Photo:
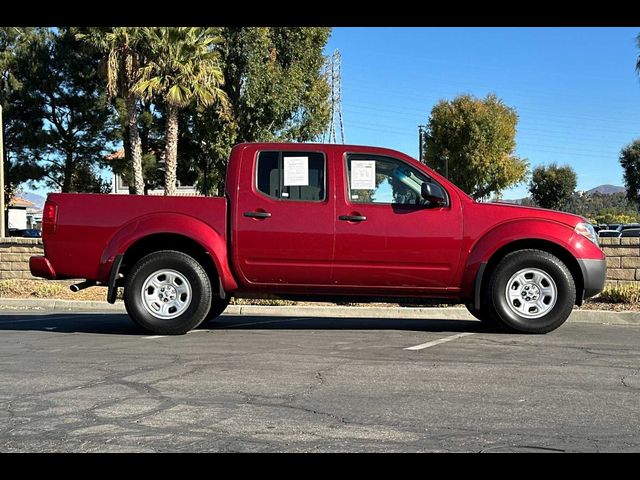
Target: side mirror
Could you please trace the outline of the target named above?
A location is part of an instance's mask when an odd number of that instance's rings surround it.
[[[424,199],[428,201],[435,206],[443,206],[446,204],[446,200],[445,195],[441,187],[433,183],[427,182],[423,182],[421,188],[421,194]]]

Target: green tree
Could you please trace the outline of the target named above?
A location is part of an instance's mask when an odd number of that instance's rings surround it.
[[[540,207],[559,210],[565,206],[567,201],[575,191],[577,184],[577,177],[575,171],[568,165],[558,166],[555,162],[548,166],[538,166],[533,170],[529,186],[529,190],[534,201]]]
[[[9,205],[21,185],[26,182],[40,180],[44,175],[44,171],[39,165],[19,163],[15,157],[15,152],[19,150],[24,143],[34,138],[33,132],[40,126],[38,119],[20,118],[19,111],[15,109],[15,99],[21,92],[22,84],[16,76],[16,64],[18,60],[35,40],[44,34],[43,29],[10,27],[1,27],[0,32],[0,105],[3,111],[4,169],[4,184],[5,206]]]
[[[42,169],[45,181],[50,187],[59,188],[62,192],[95,190],[94,185],[100,183],[98,168],[107,145],[112,138],[111,111],[97,74],[99,58],[87,51],[67,27],[55,30],[39,29],[36,36],[15,60],[13,74],[22,86],[7,98],[11,114],[7,128],[12,143],[8,144],[9,155],[14,163]],[[86,182],[89,174],[94,181]]]
[[[330,28],[297,27],[281,28],[230,28],[222,30],[223,43],[221,51],[226,82],[224,88],[232,104],[238,131],[237,142],[280,140],[289,141],[307,140],[317,137],[325,130],[330,115],[329,86],[322,70],[325,60],[322,52],[330,34]]]
[[[126,122],[123,126],[125,133],[125,158],[130,161],[130,167],[133,192],[138,195],[145,193],[145,188],[143,172],[143,153],[138,125],[138,96],[133,87],[139,79],[140,68],[144,61],[141,51],[142,36],[141,29],[136,27],[113,27],[111,28],[89,28],[79,32],[76,37],[86,41],[104,55],[104,62],[107,80],[107,92],[112,100],[118,97],[124,99],[126,107]]]
[[[155,106],[146,101],[140,101],[140,112],[138,116],[138,120],[141,148],[143,152],[142,161],[143,194],[148,194],[148,190],[162,188],[164,181],[164,175],[159,155],[164,145],[162,125],[159,116],[155,111]],[[129,128],[126,102],[119,97],[114,103],[119,113],[120,125],[118,140],[122,141],[124,148],[107,156],[106,164],[112,169],[114,174],[118,174],[129,187],[129,192],[135,194],[134,183],[134,173],[131,158],[127,153],[131,151],[128,132]]]
[[[463,190],[476,199],[486,198],[493,193],[499,195],[501,191],[524,181],[528,168],[528,162],[514,155],[516,127],[518,116],[514,109],[507,106],[495,95],[489,95],[484,99],[478,99],[470,95],[461,95],[450,101],[441,100],[433,108],[427,126],[425,141],[425,159],[428,166],[443,174],[448,164],[448,177]]]
[[[227,103],[226,94],[220,87],[224,82],[218,53],[214,46],[220,41],[215,28],[169,27],[150,27],[143,30],[146,45],[148,62],[141,70],[141,78],[133,90],[147,99],[153,99],[161,97],[166,109],[165,189],[165,195],[175,195],[176,189],[177,149],[178,145],[179,111],[193,104],[201,108],[215,105],[220,108],[220,113],[225,111]]]
[[[184,112],[191,117],[184,122],[185,128],[180,131],[180,148],[185,161],[191,162],[198,173],[198,188],[204,193],[221,192],[224,185],[224,176],[230,149],[235,143],[263,141],[303,142],[316,140],[325,130],[330,118],[329,86],[323,68],[326,58],[322,54],[332,29],[320,27],[225,27],[220,30],[221,41],[219,48],[225,82],[222,88],[229,99],[230,108],[228,117],[221,117],[212,107],[201,110],[191,107]]]
[[[635,204],[640,206],[640,139],[636,139],[631,143],[623,148],[620,153],[619,160],[623,170],[623,176],[626,190],[627,198]]]
[[[596,223],[628,223],[637,221],[638,216],[638,212],[634,204],[627,199],[625,193],[619,193],[607,194],[596,192],[590,194],[583,192],[575,192],[559,207],[564,211],[585,217]],[[531,206],[541,206],[529,197],[522,200],[522,205]]]
[[[21,86],[21,82],[16,77],[14,72],[16,60],[20,55],[22,51],[37,35],[37,30],[34,28],[2,27],[0,29],[0,101],[6,101],[6,97],[16,90],[20,90]]]

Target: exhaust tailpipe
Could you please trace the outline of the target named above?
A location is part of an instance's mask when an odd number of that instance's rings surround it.
[[[70,290],[74,293],[87,288],[95,285],[96,283],[95,281],[91,280],[88,280],[81,282],[70,286]]]

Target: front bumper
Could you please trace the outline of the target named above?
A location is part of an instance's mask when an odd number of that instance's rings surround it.
[[[29,260],[29,265],[31,274],[36,277],[39,277],[51,280],[56,279],[56,275],[55,271],[53,267],[47,258],[43,256],[32,256]]]
[[[596,295],[604,289],[606,277],[606,259],[577,259],[581,269],[584,282],[583,299],[587,299]]]

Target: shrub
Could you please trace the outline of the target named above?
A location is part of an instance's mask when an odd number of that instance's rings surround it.
[[[606,287],[601,294],[593,300],[608,303],[635,303],[640,302],[640,284],[633,283],[635,284],[630,284],[618,286],[612,286]]]
[[[259,299],[237,298],[233,297],[230,302],[231,305],[251,305],[274,306],[289,306],[294,305],[297,303],[292,301],[272,298],[274,299],[267,298]]]
[[[31,295],[38,298],[55,298],[61,294],[62,292],[66,290],[65,287],[59,284],[49,283],[37,283],[33,288]]]
[[[22,292],[23,290],[19,281],[13,280],[2,280],[0,283],[0,297],[10,297]]]

